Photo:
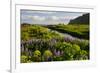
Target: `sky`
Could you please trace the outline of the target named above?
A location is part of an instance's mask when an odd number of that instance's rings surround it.
[[[86,13],[80,12],[71,12],[57,11],[43,11],[29,10],[22,10],[20,11],[21,17],[21,23],[37,24],[47,25],[51,24],[49,25],[53,24],[57,24],[61,23],[68,24],[68,22],[72,19],[76,18],[83,15],[84,14]]]

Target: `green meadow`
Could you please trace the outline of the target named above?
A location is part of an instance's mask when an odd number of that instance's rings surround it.
[[[32,24],[28,24],[24,23],[26,24],[21,24],[21,63],[25,63],[42,62],[59,61],[65,61],[82,60],[89,60],[89,25],[87,24],[70,24],[66,25],[66,24],[48,25],[44,25]]]

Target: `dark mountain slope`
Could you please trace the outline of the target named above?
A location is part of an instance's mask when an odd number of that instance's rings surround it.
[[[87,14],[83,14],[83,15],[71,20],[70,20],[69,24],[89,24],[89,18],[90,14],[88,12]]]

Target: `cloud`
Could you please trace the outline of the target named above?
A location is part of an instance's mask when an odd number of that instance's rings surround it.
[[[53,16],[49,17],[49,20],[59,21],[60,20],[68,20],[76,18],[78,16]]]
[[[51,16],[51,20],[59,20],[59,17],[55,16]]]
[[[77,16],[72,16],[68,15],[70,16],[66,15],[68,16],[63,16],[57,17],[53,17],[54,19],[63,20],[68,20],[73,19],[79,17]],[[79,16],[81,16],[80,14]]]
[[[57,12],[53,12],[45,11],[36,11],[36,13],[47,14],[53,14]]]
[[[64,20],[68,20],[76,18],[78,16],[63,16],[65,17],[61,17],[58,19]]]
[[[42,24],[53,24],[64,23],[68,23],[69,21],[70,20],[82,15],[84,14],[82,13],[76,13],[72,12],[74,13],[70,12],[60,12],[46,11],[42,11],[28,10],[21,10],[21,22],[33,23]]]
[[[35,15],[37,16],[28,16],[28,18],[29,18],[36,21],[44,21],[46,18],[42,16],[43,17],[39,16]]]

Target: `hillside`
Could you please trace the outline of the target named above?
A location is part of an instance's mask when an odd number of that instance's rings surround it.
[[[83,14],[83,15],[71,20],[70,20],[69,24],[89,24],[89,16],[90,16],[88,12],[87,14]]]

